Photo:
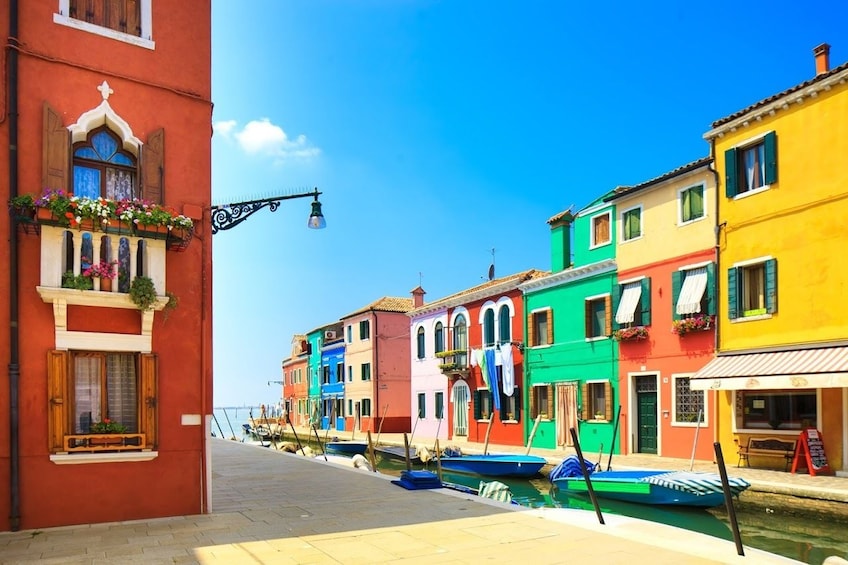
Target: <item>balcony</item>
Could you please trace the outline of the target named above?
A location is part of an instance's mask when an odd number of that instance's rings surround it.
[[[453,378],[467,377],[469,373],[468,358],[468,352],[465,350],[449,350],[435,354],[440,361],[439,368],[442,373]]]

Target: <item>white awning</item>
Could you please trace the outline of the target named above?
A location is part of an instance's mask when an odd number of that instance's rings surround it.
[[[848,346],[718,356],[690,377],[690,388],[694,390],[746,390],[839,388],[848,387]]]
[[[635,318],[635,310],[639,303],[641,292],[641,281],[636,281],[625,285],[617,311],[615,315],[615,321],[620,324],[632,323]]]
[[[701,311],[701,301],[705,292],[707,283],[707,270],[705,266],[687,271],[676,306],[676,314],[683,315],[697,313]]]

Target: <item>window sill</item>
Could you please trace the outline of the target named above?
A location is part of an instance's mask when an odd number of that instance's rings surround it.
[[[65,16],[61,14],[54,13],[53,18],[54,23],[109,38],[126,43],[152,50],[155,50],[155,42],[151,40],[128,34]]]
[[[621,244],[631,243],[632,242],[641,240],[643,238],[643,234],[642,234],[628,238],[626,238],[622,237]]]
[[[83,454],[81,453],[73,454],[59,453],[50,455],[50,461],[57,465],[80,464],[111,463],[119,462],[125,463],[149,461],[158,458],[158,451],[138,451],[136,452],[104,453]]]
[[[706,219],[706,215],[700,217],[691,219],[690,220],[682,221],[682,220],[678,222],[678,227],[683,227],[691,225]]]
[[[611,244],[612,242],[611,240],[607,240],[607,241],[589,245],[589,250],[591,250],[606,246]]]
[[[594,337],[589,337],[585,338],[586,343],[587,342],[591,342],[610,339],[609,338],[609,336],[598,336]]]
[[[763,315],[758,315],[745,317],[741,317],[730,320],[731,323],[741,323],[760,320],[770,319],[774,316],[771,314],[761,314]]]
[[[770,189],[772,185],[765,185],[754,189],[739,193],[733,196],[732,200],[737,200],[746,198],[746,197],[761,193],[766,191]]]
[[[70,305],[93,306],[130,309],[139,309],[131,299],[128,293],[111,292],[38,286],[36,288],[43,301],[47,303],[52,303],[57,300],[61,300]],[[152,311],[158,311],[163,309],[170,299],[166,296],[159,296],[153,306]]]

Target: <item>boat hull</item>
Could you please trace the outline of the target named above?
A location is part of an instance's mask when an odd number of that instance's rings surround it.
[[[441,468],[454,472],[494,477],[510,477],[529,478],[537,475],[548,461],[542,457],[527,455],[493,455],[464,455],[453,457],[444,457],[440,459]]]
[[[399,461],[406,461],[406,449],[401,446],[379,446],[374,449],[380,456]],[[416,448],[410,446],[409,451],[409,459],[411,464],[421,464],[422,460],[418,454]]]
[[[724,495],[718,475],[707,473],[678,473],[666,471],[607,471],[593,473],[589,476],[593,491],[598,497],[640,504],[684,506],[707,508],[718,506],[724,503]],[[560,491],[568,495],[575,494],[588,495],[588,485],[583,477],[561,477],[552,481]],[[731,494],[739,494],[749,486],[743,479],[731,479]]]
[[[345,441],[340,441],[336,442],[327,442],[325,445],[325,452],[329,454],[352,456],[358,454],[363,455],[367,449],[367,444],[363,442]]]

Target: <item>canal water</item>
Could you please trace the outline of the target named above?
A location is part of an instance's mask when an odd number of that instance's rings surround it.
[[[772,496],[767,503],[736,504],[736,516],[743,545],[767,551],[813,565],[821,565],[828,556],[837,556],[848,560],[848,521],[835,520],[830,516],[817,518],[807,515],[801,516],[794,512],[786,498]],[[628,516],[675,526],[732,541],[733,535],[725,507],[719,507],[709,510],[690,508],[667,508],[614,501],[598,500],[602,513]],[[496,479],[510,486],[514,502],[527,507],[545,507],[578,508],[594,512],[594,507],[588,498],[567,496],[556,491],[546,477],[540,476],[529,480],[504,478]],[[215,411],[225,437],[235,437],[242,442],[260,444],[250,436],[243,433],[240,425],[248,419],[247,409],[226,410],[232,428],[228,427],[219,410]],[[442,471],[442,481],[477,489],[486,478]],[[403,461],[378,458],[378,470],[383,473],[399,476],[406,467]],[[299,437],[300,443],[309,446],[316,453],[322,453],[314,438]],[[739,499],[746,502],[753,497],[744,492]],[[213,432],[220,435],[213,421]],[[432,464],[428,470],[436,471]],[[292,437],[282,441],[293,441]],[[259,413],[254,408],[254,416]]]

